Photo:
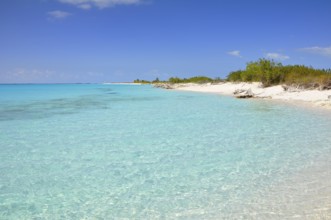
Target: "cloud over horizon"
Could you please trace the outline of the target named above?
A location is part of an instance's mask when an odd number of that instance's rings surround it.
[[[142,3],[142,0],[58,0],[59,2],[73,5],[77,7],[82,9],[87,10],[93,7],[96,7],[100,9],[111,7],[118,5],[136,5]]]
[[[72,15],[71,13],[59,10],[54,10],[56,11],[51,11],[47,13],[49,17],[49,18],[54,19],[63,19],[67,18],[67,17]]]
[[[98,71],[76,72],[69,72],[71,73],[61,71],[57,71],[49,69],[35,68],[24,68],[20,67],[9,70],[5,71],[0,71],[0,83],[59,83],[69,83],[92,82],[102,82],[104,77],[107,76],[103,73]]]
[[[241,57],[243,56],[240,55],[240,51],[238,50],[233,50],[235,51],[231,51],[227,52],[227,54],[233,56],[242,58]]]
[[[302,48],[300,50],[302,51],[311,53],[325,56],[331,57],[331,46],[329,47],[323,47],[316,46],[312,47]]]
[[[271,59],[283,61],[291,58],[289,56],[277,53],[267,53],[266,56],[266,58]]]
[[[56,74],[56,72],[52,70],[46,69],[33,69],[19,68],[15,68],[15,69],[5,72],[0,72],[1,83],[40,83],[49,82]]]

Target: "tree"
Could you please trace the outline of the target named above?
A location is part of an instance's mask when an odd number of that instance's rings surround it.
[[[157,76],[156,78],[153,82],[153,83],[157,83],[160,82],[159,78]]]

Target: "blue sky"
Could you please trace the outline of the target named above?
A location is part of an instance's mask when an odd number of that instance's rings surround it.
[[[132,81],[136,79],[166,79],[172,76],[185,77],[204,75],[212,77],[224,77],[231,71],[244,68],[246,63],[261,58],[268,58],[280,61],[284,64],[302,64],[319,68],[331,68],[331,0],[325,0],[28,0],[0,0],[0,83],[59,83],[82,82],[111,82]]]

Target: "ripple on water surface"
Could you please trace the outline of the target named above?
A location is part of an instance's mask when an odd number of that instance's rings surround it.
[[[80,85],[32,85],[23,87],[0,88],[0,92],[5,93],[6,97],[0,97],[0,219],[78,219],[89,218],[140,219],[217,219],[236,218],[253,219],[303,217],[330,216],[330,159],[326,157],[331,151],[331,119],[330,115],[297,107],[257,100],[239,100],[215,95],[178,92],[153,89],[148,86]]]

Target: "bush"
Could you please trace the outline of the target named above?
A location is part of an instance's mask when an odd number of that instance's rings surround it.
[[[235,82],[242,81],[243,81],[242,76],[243,71],[241,70],[237,70],[239,71],[234,71],[229,74],[227,78],[227,80]]]
[[[150,81],[145,80],[141,80],[138,79],[134,80],[134,83],[149,84],[150,84]]]
[[[177,77],[171,77],[171,79],[170,77],[168,81],[171,83],[180,83],[184,82],[184,80]]]
[[[185,78],[182,79],[177,77],[173,77],[169,78],[168,82],[171,83],[202,83],[213,82],[213,79],[209,78],[210,77],[200,76],[195,76],[197,77],[192,77],[187,79]]]
[[[323,70],[315,69],[311,67],[307,67],[302,65],[292,65],[284,66],[280,63],[277,63],[271,60],[261,59],[256,62],[252,62],[248,63],[245,70],[241,70],[233,72],[231,72],[226,79],[230,81],[261,82],[265,87],[273,85],[284,84],[293,86],[297,86],[305,88],[314,88],[318,87],[324,89],[331,88],[331,70]]]

